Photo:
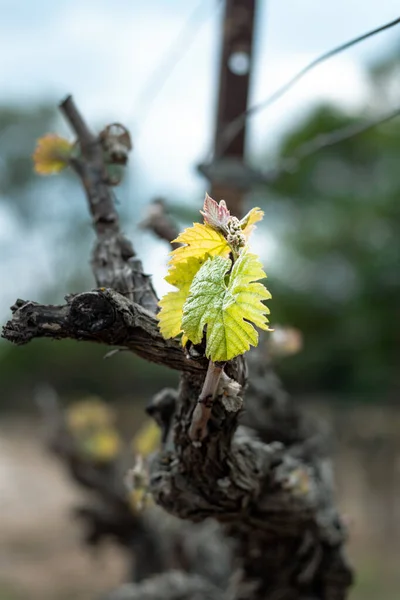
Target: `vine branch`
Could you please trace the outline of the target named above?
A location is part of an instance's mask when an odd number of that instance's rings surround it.
[[[133,303],[113,290],[103,289],[67,296],[67,304],[56,306],[39,304],[31,301],[17,300],[11,309],[13,313],[12,319],[3,326],[2,337],[18,345],[23,345],[36,338],[67,339],[95,342],[111,346],[127,348],[139,356],[152,362],[166,366],[175,370],[197,373],[205,373],[207,361],[201,357],[197,360],[189,359],[177,340],[165,340],[160,334],[156,317],[140,305]]]
[[[223,370],[223,366],[215,364],[210,359],[208,366],[206,375],[202,389],[193,413],[191,425],[189,431],[189,436],[192,441],[199,443],[207,436],[207,424],[210,418],[214,400],[216,395],[219,383]]]
[[[144,273],[141,261],[137,258],[132,244],[122,233],[112,191],[107,177],[102,145],[100,137],[93,134],[83,118],[72,97],[68,96],[59,106],[77,136],[82,153],[82,157],[72,161],[71,165],[80,179],[86,194],[90,211],[93,218],[93,226],[98,238],[93,250],[91,263],[98,287],[107,287],[112,288],[124,294],[133,301],[141,305],[152,312],[157,313],[157,297],[152,285],[150,277]]]

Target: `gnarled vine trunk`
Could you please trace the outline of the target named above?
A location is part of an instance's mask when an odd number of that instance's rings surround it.
[[[328,435],[320,424],[303,415],[290,401],[273,371],[263,344],[248,354],[248,368],[243,357],[227,363],[208,424],[208,436],[200,443],[193,443],[189,435],[192,416],[204,382],[207,366],[201,346],[184,351],[177,341],[162,339],[156,318],[157,300],[150,279],[144,272],[131,244],[122,234],[107,178],[100,138],[90,131],[70,96],[60,106],[75,132],[82,152],[82,158],[72,160],[72,166],[81,180],[87,197],[97,238],[91,263],[99,289],[69,296],[63,306],[44,306],[34,302],[18,300],[12,308],[13,317],[3,328],[3,337],[17,344],[23,344],[40,337],[89,341],[125,348],[148,360],[179,370],[181,374],[179,390],[159,393],[149,405],[148,410],[163,430],[163,447],[151,462],[150,477],[151,492],[158,506],[135,520],[125,512],[120,486],[113,480],[99,482],[92,474],[82,471],[67,443],[59,435],[57,451],[68,460],[71,469],[89,488],[100,489],[121,521],[109,523],[104,508],[88,510],[95,528],[114,528],[115,535],[133,547],[136,558],[132,582],[109,596],[110,600],[205,599],[288,600],[345,600],[352,578],[344,550],[346,533],[335,505]]]

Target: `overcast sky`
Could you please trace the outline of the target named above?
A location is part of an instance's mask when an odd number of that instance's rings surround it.
[[[222,3],[218,0],[97,0],[18,0],[0,0],[0,79],[1,101],[23,103],[52,99],[56,102],[72,92],[84,114],[97,123],[121,121],[132,130],[135,140],[134,171],[142,201],[161,193],[170,197],[203,197],[207,183],[195,173],[195,164],[205,158],[212,139],[221,10]],[[259,0],[256,33],[255,69],[252,83],[251,102],[260,101],[316,56],[336,45],[399,16],[399,0]],[[393,30],[369,40],[318,68],[275,105],[254,119],[250,125],[249,150],[254,152],[274,145],[281,132],[314,103],[322,99],[332,99],[352,109],[363,104],[365,84],[364,66],[393,46],[400,36],[400,31]],[[186,38],[189,47],[182,47],[182,56],[153,101],[154,87],[144,94],[154,71],[165,59],[169,48],[196,7],[196,25],[191,25]],[[15,293],[20,296],[31,288],[33,276],[27,277],[26,262],[22,257],[11,267],[15,285],[7,285],[7,293],[0,297],[0,316]],[[150,272],[166,248],[157,244],[145,258],[145,264]],[[9,226],[0,210],[0,236],[9,233]],[[157,270],[156,285],[162,290],[160,274]],[[34,243],[33,238],[26,242],[25,252]],[[3,263],[0,271],[3,281],[5,275]],[[46,262],[39,267],[46,272]]]

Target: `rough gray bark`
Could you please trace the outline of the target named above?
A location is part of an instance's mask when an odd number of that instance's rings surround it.
[[[72,166],[80,179],[86,194],[90,211],[93,218],[93,225],[97,238],[92,255],[92,267],[98,287],[107,287],[115,289],[143,307],[152,311],[157,312],[157,298],[152,285],[150,277],[144,273],[141,261],[137,258],[132,244],[121,232],[119,221],[107,175],[101,138],[93,134],[86,124],[79,112],[71,96],[68,96],[59,106],[76,135],[81,149],[82,158],[73,160]]]
[[[249,353],[250,373],[246,390],[247,370],[243,358],[226,365],[212,408],[205,439],[194,444],[189,434],[192,418],[204,381],[207,363],[201,346],[182,351],[177,341],[165,341],[158,332],[156,316],[156,298],[150,283],[138,264],[132,262],[133,250],[121,235],[111,193],[106,182],[99,139],[89,132],[71,99],[60,105],[78,136],[82,150],[82,159],[73,165],[85,188],[97,237],[92,263],[97,283],[108,288],[68,297],[65,306],[44,306],[31,302],[17,301],[13,308],[13,316],[3,329],[3,336],[14,343],[26,343],[36,337],[69,338],[127,348],[145,358],[182,371],[179,394],[160,394],[147,408],[163,429],[162,449],[152,460],[150,478],[153,497],[166,512],[200,528],[210,518],[216,521],[233,547],[232,563],[221,550],[213,560],[223,562],[218,585],[207,568],[200,573],[195,561],[187,561],[187,542],[178,562],[179,573],[165,573],[138,586],[125,587],[110,599],[162,598],[203,600],[217,598],[256,600],[345,600],[351,580],[351,572],[344,555],[346,533],[335,507],[329,449],[324,431],[292,406],[266,358],[260,351]],[[198,544],[208,556],[217,537],[210,536],[207,544]],[[186,525],[185,539],[196,538],[193,529]],[[173,567],[166,561],[163,568],[167,571]],[[233,583],[226,583],[234,572]]]
[[[47,445],[52,454],[58,457],[72,480],[87,492],[87,499],[73,509],[73,516],[81,522],[84,542],[90,546],[96,546],[108,539],[119,545],[127,553],[129,568],[128,580],[138,584],[157,574],[172,571],[197,575],[197,581],[203,578],[207,588],[219,589],[220,593],[228,586],[231,567],[231,548],[217,523],[211,520],[197,524],[182,521],[167,514],[156,505],[150,505],[146,511],[133,510],[129,502],[128,489],[124,483],[132,458],[130,452],[118,454],[112,462],[100,463],[83,454],[65,419],[65,415],[55,391],[46,386],[39,389],[36,398],[42,413]],[[176,392],[166,389],[152,400],[151,411],[156,420],[161,408],[165,416],[165,401],[169,403],[176,401]]]
[[[104,600],[221,600],[221,590],[200,576],[183,573],[179,571],[170,571],[139,584],[127,584],[116,591],[108,595]]]
[[[240,557],[244,595],[238,589],[237,598],[336,598],[344,598],[352,577],[342,549],[346,535],[334,505],[331,466],[323,445],[317,445],[318,431],[298,415],[287,401],[287,419],[297,421],[298,430],[292,443],[283,444],[279,441],[262,442],[256,431],[239,426],[239,414],[224,405],[226,398],[216,405],[211,419],[208,438],[199,449],[188,441],[188,423],[191,409],[200,391],[200,381],[195,381],[192,375],[185,374],[182,380],[174,433],[175,445],[174,452],[152,465],[152,490],[157,502],[167,510],[183,519],[197,521],[211,516],[221,523],[229,536],[236,540],[236,556]],[[270,395],[270,413],[284,418],[285,408],[275,381],[263,396],[246,395],[246,405],[260,406]],[[250,581],[254,585],[250,596],[247,585]],[[308,433],[302,438],[301,430]]]
[[[164,340],[159,331],[155,315],[144,308],[111,289],[103,289],[67,296],[65,305],[58,306],[44,305],[29,301],[17,300],[11,309],[14,317],[3,328],[3,337],[19,345],[25,344],[35,338],[44,337],[55,339],[71,339],[101,343],[106,345],[127,348],[147,360],[178,370],[185,370],[205,373],[207,361],[192,361],[187,358],[177,340]]]

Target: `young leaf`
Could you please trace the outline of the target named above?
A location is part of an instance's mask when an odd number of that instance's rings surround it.
[[[243,252],[233,266],[228,283],[224,281],[232,265],[231,260],[219,256],[211,258],[203,265],[193,280],[188,298],[183,307],[182,331],[194,344],[201,343],[204,327],[207,326],[207,340],[206,355],[213,361],[227,361],[249,350],[250,346],[258,344],[258,334],[251,323],[262,329],[268,330],[266,314],[270,313],[262,301],[271,298],[270,294],[262,284],[255,282],[266,277],[261,264],[257,256],[248,252]]]
[[[121,440],[116,430],[112,428],[108,428],[106,429],[101,429],[85,436],[81,439],[77,440],[81,450],[88,458],[98,462],[107,463],[113,461],[119,453],[121,449]]]
[[[164,338],[167,339],[177,336],[182,331],[181,324],[183,313],[182,309],[187,297],[194,277],[200,268],[205,263],[206,258],[191,257],[186,262],[179,262],[175,265],[171,266],[168,274],[165,279],[169,283],[179,289],[178,290],[169,292],[160,300],[159,305],[161,309],[158,315],[160,330]]]
[[[33,156],[34,166],[35,170],[38,174],[45,175],[57,173],[68,166],[72,151],[73,145],[67,140],[55,134],[48,134],[38,140]]]
[[[219,204],[214,200],[207,194],[206,195],[203,208],[203,210],[199,212],[203,215],[205,223],[209,225],[214,229],[219,230],[226,231],[227,225],[231,217],[230,212],[227,208],[225,201],[221,200]]]
[[[66,411],[65,417],[68,428],[72,433],[79,433],[85,431],[106,428],[112,426],[115,420],[115,415],[111,407],[99,398],[95,396],[90,397],[70,405]]]
[[[126,479],[126,484],[129,490],[129,494],[128,498],[131,509],[135,514],[144,510],[149,505],[152,503],[151,493],[149,489],[149,474],[148,469],[142,455],[138,453],[134,467],[128,472]]]
[[[172,252],[170,264],[174,265],[179,262],[187,260],[192,257],[197,258],[201,258],[208,254],[211,256],[221,255],[222,256],[228,256],[230,251],[228,243],[221,233],[215,230],[207,224],[206,225],[195,223],[193,227],[185,229],[173,242],[184,244],[186,245],[179,247]]]
[[[250,210],[240,222],[240,225],[245,236],[247,240],[255,228],[255,223],[263,219],[264,213],[260,208],[256,207]]]
[[[145,422],[136,434],[132,441],[132,448],[135,453],[147,457],[159,448],[161,441],[161,431],[159,427],[152,418],[145,421]]]
[[[143,487],[135,487],[129,492],[128,499],[129,504],[132,511],[135,514],[143,512],[147,507],[153,505],[152,497],[147,488]]]

